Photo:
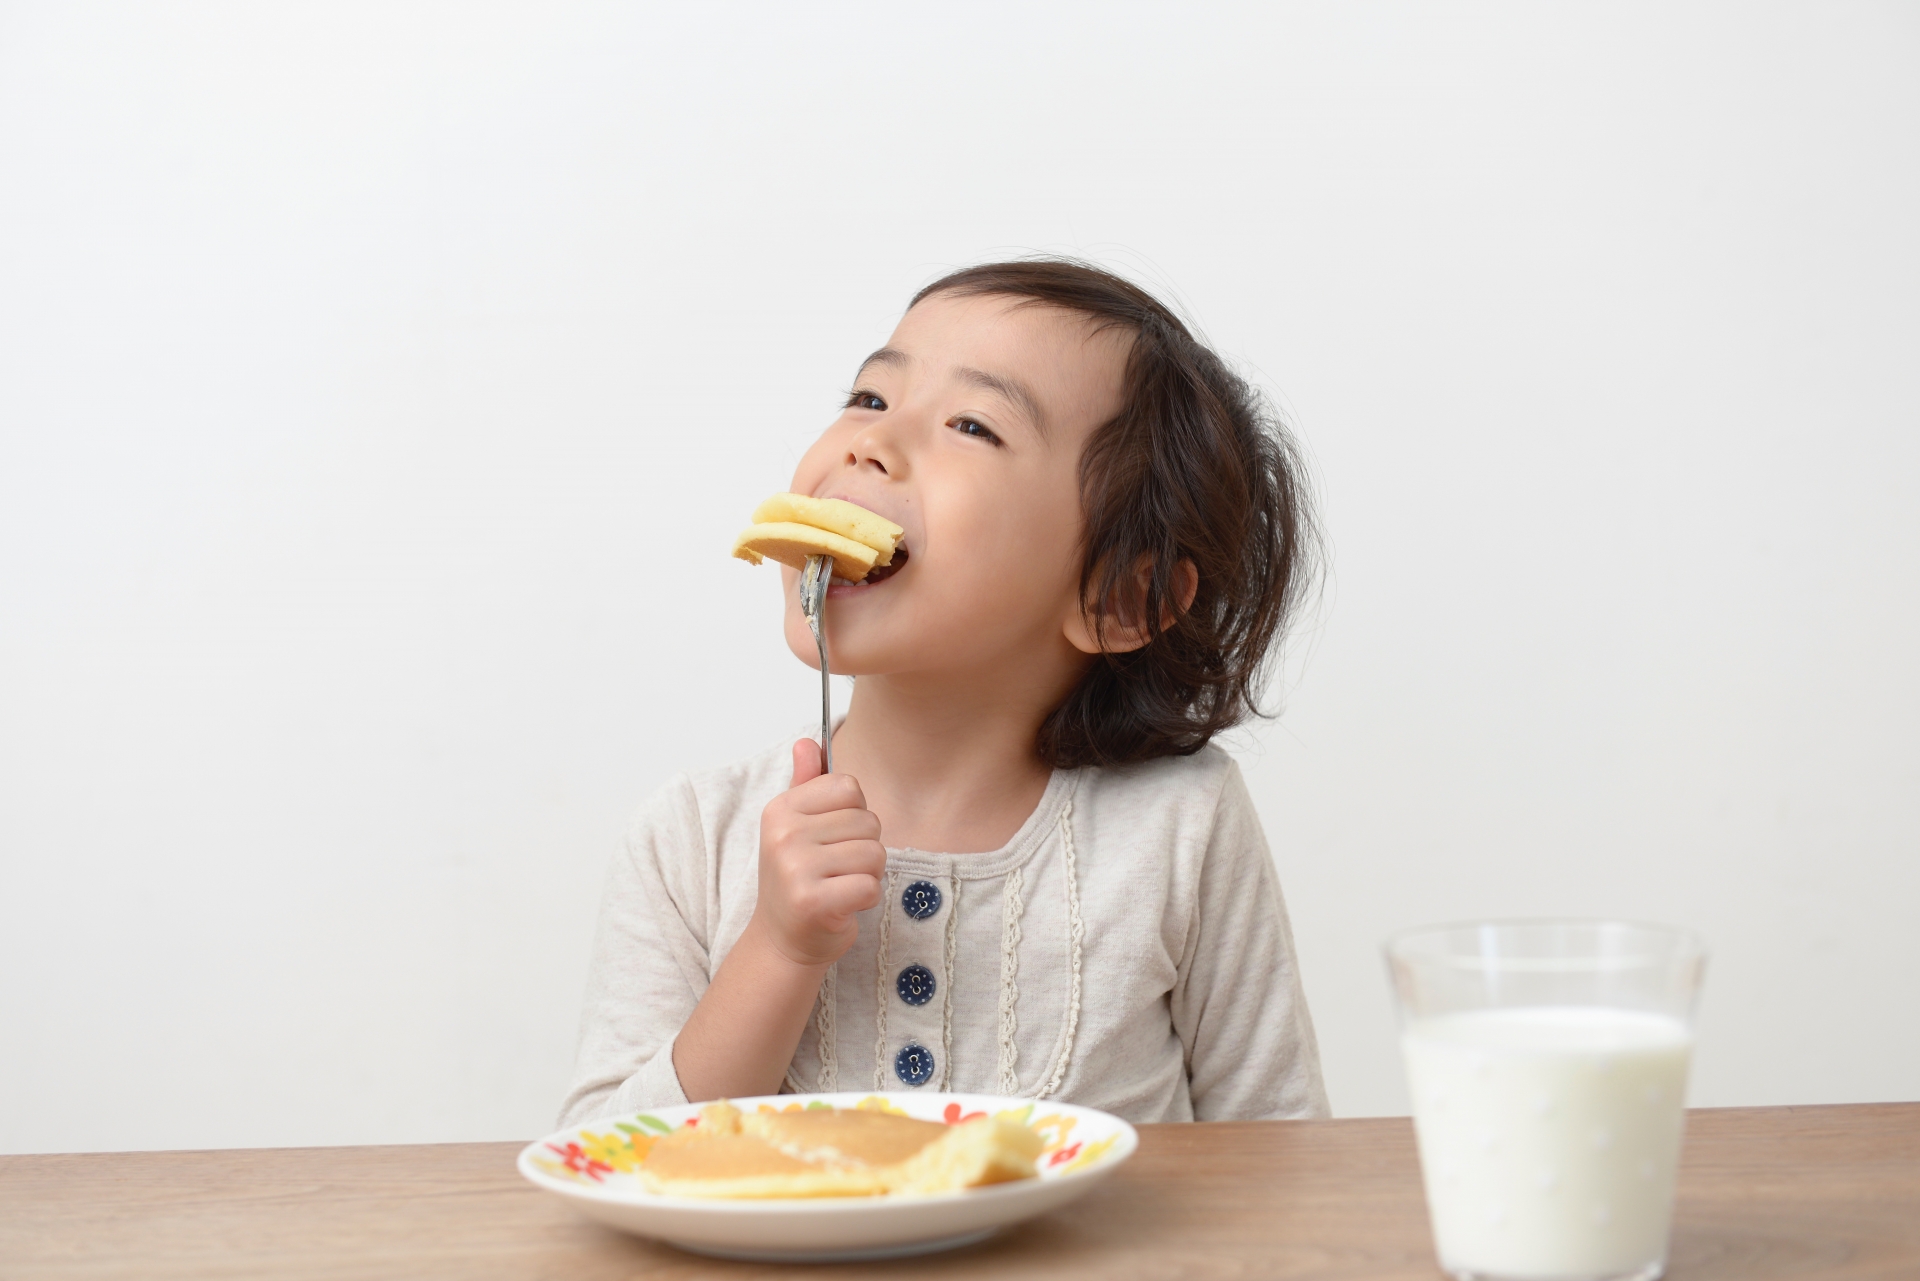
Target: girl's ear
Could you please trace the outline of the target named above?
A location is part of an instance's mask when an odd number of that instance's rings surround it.
[[[1133,652],[1147,645],[1152,637],[1141,616],[1153,570],[1152,557],[1143,555],[1135,564],[1131,590],[1126,601],[1085,602],[1082,608],[1071,611],[1062,630],[1073,647],[1088,654]],[[1190,608],[1197,593],[1198,571],[1191,560],[1183,558],[1175,566],[1172,585],[1177,604],[1163,609],[1160,630],[1169,630],[1180,615]]]

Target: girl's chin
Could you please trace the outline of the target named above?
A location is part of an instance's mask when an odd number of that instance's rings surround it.
[[[881,675],[913,669],[922,665],[915,662],[915,647],[888,643],[858,643],[844,638],[838,646],[830,644],[828,658],[833,675],[850,677],[866,675]],[[817,670],[818,654],[809,631],[801,637],[787,636],[788,647],[796,659]],[[924,647],[920,647],[920,656],[924,658]]]

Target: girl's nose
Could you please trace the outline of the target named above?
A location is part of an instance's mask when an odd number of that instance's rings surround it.
[[[894,479],[904,479],[908,461],[891,412],[867,424],[849,441],[845,464],[856,469],[870,467]]]

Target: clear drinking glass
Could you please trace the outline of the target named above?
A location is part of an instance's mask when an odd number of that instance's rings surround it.
[[[1384,945],[1398,1004],[1424,1183],[1440,1264],[1457,1281],[1650,1281],[1664,1272],[1681,1136],[1694,1007],[1705,965],[1704,943],[1688,930],[1614,921],[1541,920],[1452,924],[1404,931]]]

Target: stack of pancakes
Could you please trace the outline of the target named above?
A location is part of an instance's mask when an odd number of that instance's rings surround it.
[[[664,1136],[654,1144],[638,1171],[648,1191],[662,1195],[734,1198],[801,1198],[945,1192],[1032,1177],[1042,1144],[1038,1134],[1012,1120],[981,1116],[950,1126],[881,1111],[813,1108],[796,1111],[745,1113],[723,1101],[704,1106],[698,1123]]]
[[[801,570],[808,556],[823,555],[833,559],[833,576],[853,583],[865,579],[876,566],[891,566],[904,528],[853,503],[835,499],[820,499],[784,492],[764,501],[752,514],[753,525],[736,537],[732,555],[757,565],[766,557]]]

